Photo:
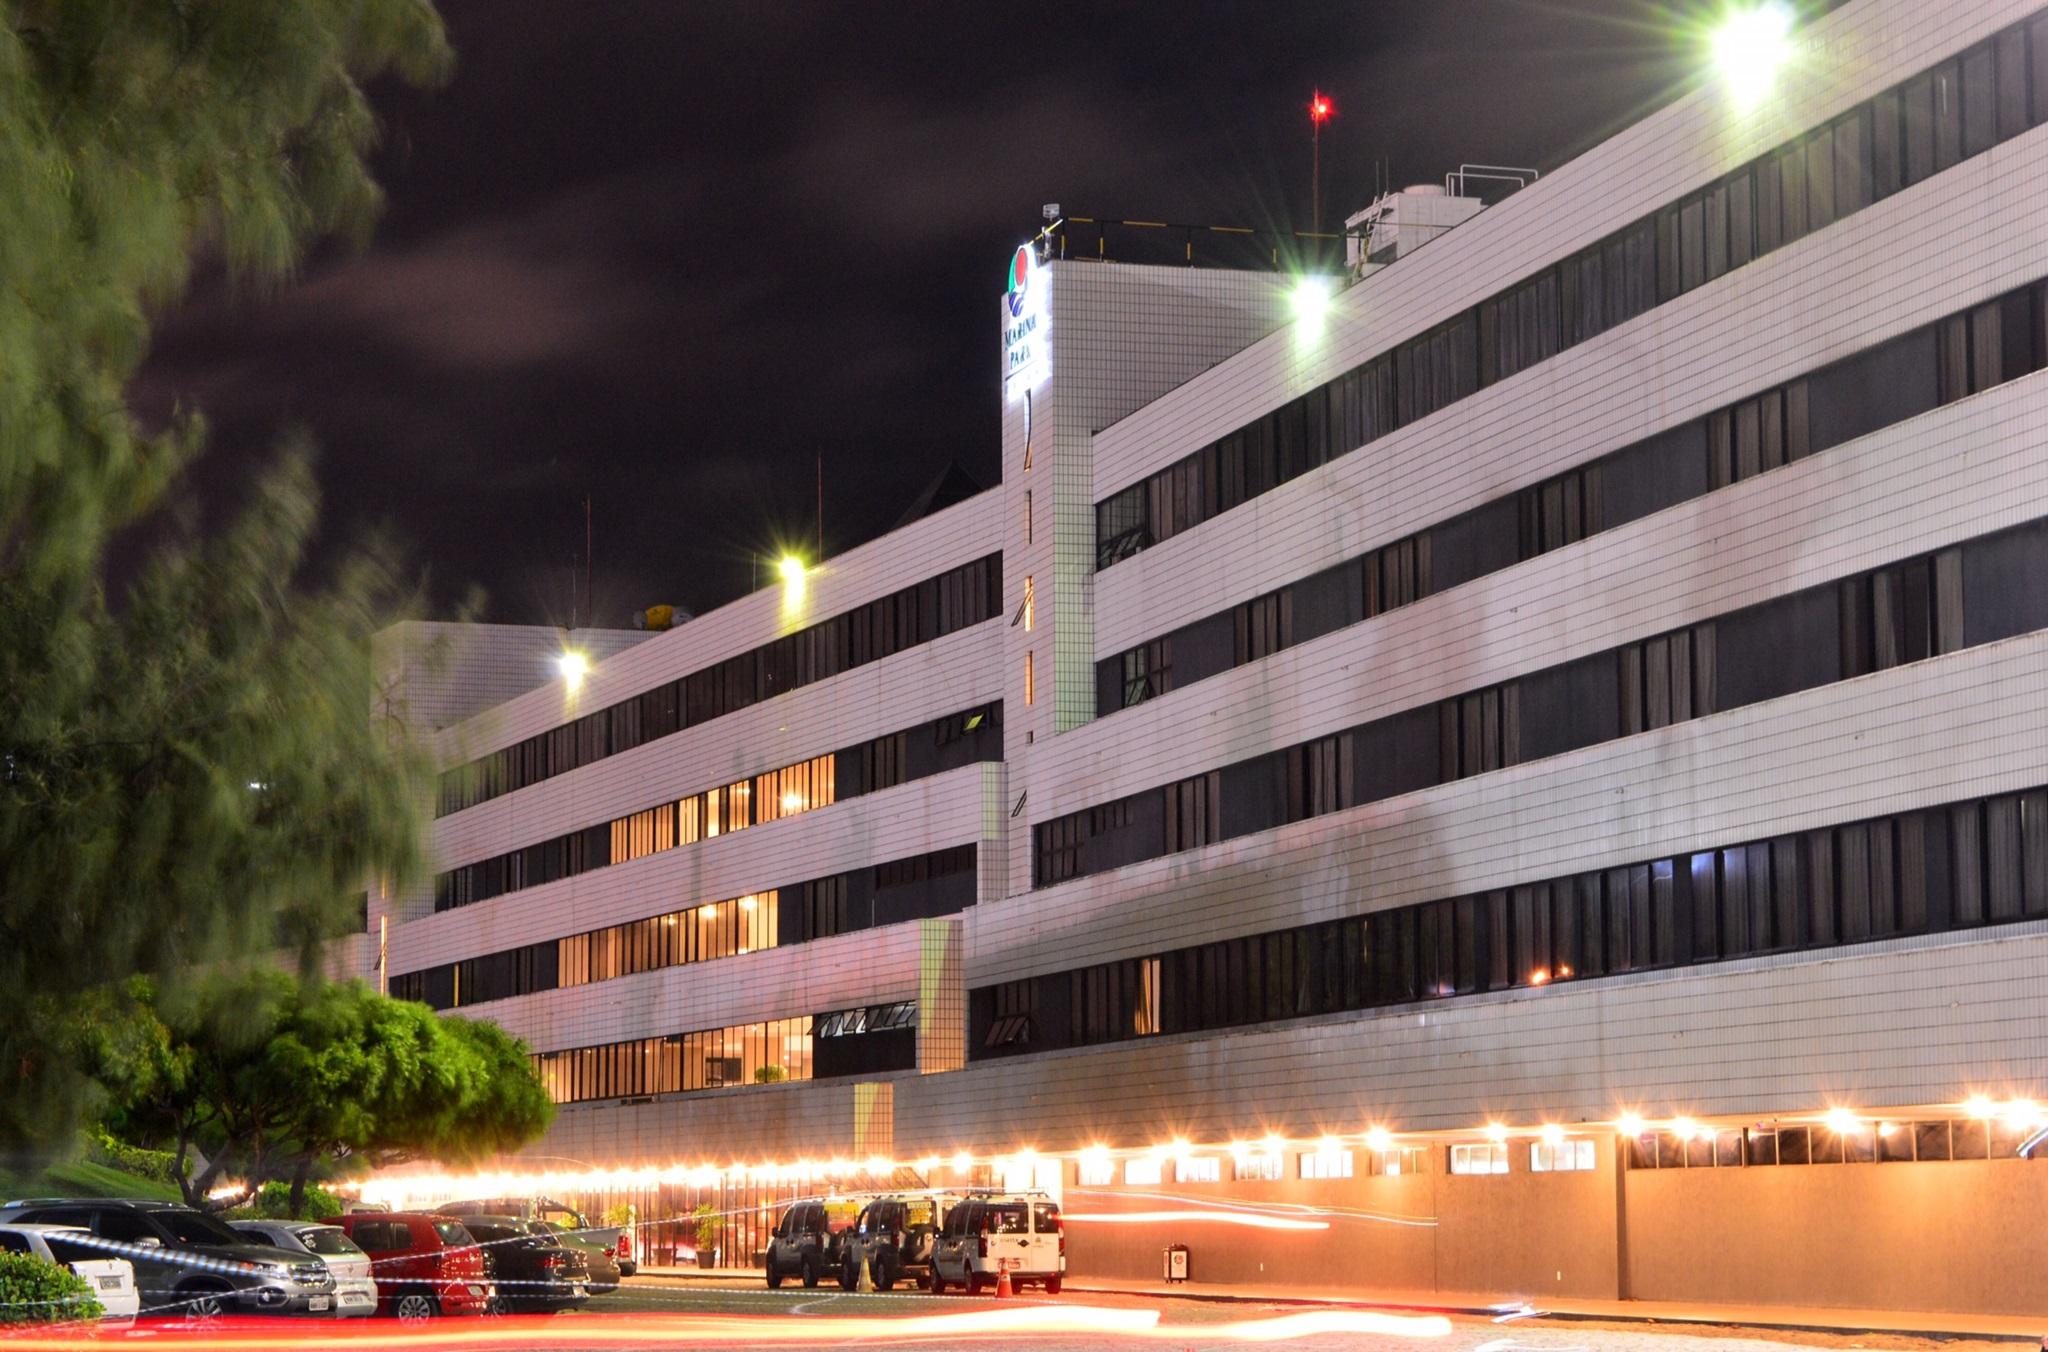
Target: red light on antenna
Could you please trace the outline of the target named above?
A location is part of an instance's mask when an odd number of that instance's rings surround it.
[[[1320,124],[1328,120],[1334,114],[1334,104],[1329,98],[1317,90],[1313,92],[1309,108],[1312,122]]]

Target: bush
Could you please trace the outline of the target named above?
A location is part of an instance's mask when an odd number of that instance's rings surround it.
[[[787,1071],[783,1066],[775,1064],[765,1064],[758,1067],[754,1073],[754,1079],[756,1083],[773,1083],[787,1081]]]
[[[264,1184],[257,1196],[246,1206],[235,1211],[234,1216],[255,1219],[315,1219],[342,1214],[340,1198],[322,1187],[308,1184],[304,1192],[301,1213],[297,1218],[290,1214],[290,1184],[282,1181],[271,1181]]]
[[[179,1181],[176,1170],[176,1155],[172,1152],[147,1149],[126,1144],[101,1131],[90,1134],[86,1154],[88,1159],[115,1169],[175,1187]]]
[[[31,1254],[0,1253],[0,1322],[10,1324],[99,1319],[105,1312],[89,1284],[67,1269]]]

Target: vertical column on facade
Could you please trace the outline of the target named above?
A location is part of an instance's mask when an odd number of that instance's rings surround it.
[[[964,1069],[966,1062],[966,1012],[963,925],[958,917],[920,919],[917,1066],[922,1074]]]
[[[861,1082],[853,1085],[853,1116],[852,1153],[855,1159],[892,1159],[894,1155],[894,1121],[893,1082]]]

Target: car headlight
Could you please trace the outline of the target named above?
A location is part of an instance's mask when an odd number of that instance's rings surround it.
[[[290,1266],[278,1263],[259,1263],[254,1265],[255,1272],[260,1276],[268,1280],[277,1281],[290,1281],[293,1275]]]

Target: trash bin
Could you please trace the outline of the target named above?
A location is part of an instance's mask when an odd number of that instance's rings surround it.
[[[1189,1248],[1183,1244],[1175,1244],[1164,1249],[1165,1279],[1170,1283],[1187,1281],[1189,1273]]]

